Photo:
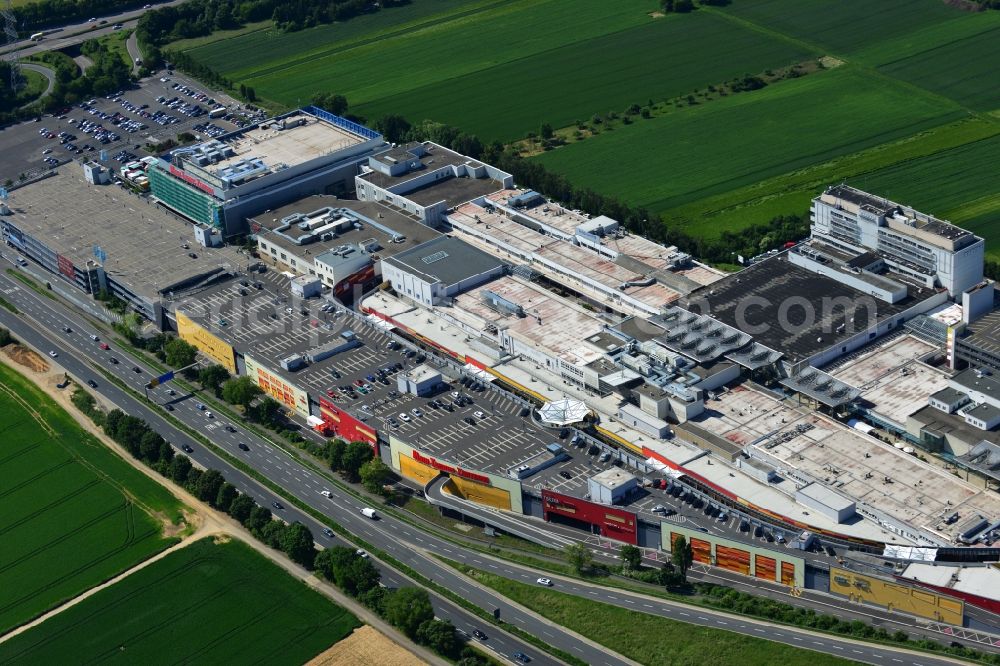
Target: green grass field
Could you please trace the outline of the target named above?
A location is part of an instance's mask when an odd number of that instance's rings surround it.
[[[990,161],[976,151],[963,152],[957,149],[997,136],[1000,131],[1000,124],[983,119],[967,118],[910,136],[783,174],[670,209],[666,214],[671,223],[686,226],[693,232],[709,238],[715,238],[724,231],[736,231],[751,224],[764,223],[778,215],[808,210],[810,198],[829,184],[846,180],[862,188],[875,187],[870,175],[891,167],[914,166],[943,153],[948,153],[949,168],[982,170]],[[933,196],[940,193],[931,182],[923,196]],[[964,224],[966,218],[954,217],[953,221]],[[945,213],[935,206],[930,209],[939,214]],[[984,184],[983,179],[976,179],[977,184]],[[958,157],[968,161],[964,165]]]
[[[629,28],[581,40],[532,55],[527,55],[460,76],[446,79],[356,105],[354,110],[370,118],[400,111],[412,120],[433,119],[457,126],[485,138],[516,139],[537,128],[545,121],[557,127],[588,120],[595,113],[622,112],[627,106],[671,98],[714,83],[719,83],[744,74],[778,68],[819,54],[772,38],[707,13],[698,13],[691,16],[649,20]],[[518,101],[498,113],[495,104],[502,89]]]
[[[289,107],[305,102],[317,91],[334,90],[347,96],[355,112],[370,118],[397,112],[415,121],[430,119],[454,124],[485,138],[518,139],[546,122],[561,126],[597,113],[620,112],[630,104],[664,99],[750,72],[780,67],[818,54],[708,13],[655,19],[648,14],[657,4],[648,0],[628,0],[612,5],[594,3],[577,5],[569,15],[559,0],[470,3],[457,7],[432,0],[283,36],[269,27],[190,48],[187,52],[235,81],[254,87],[258,97]],[[515,94],[518,101],[497,114],[495,100],[502,94]]]
[[[0,645],[0,662],[33,664],[94,663],[150,664],[155,663],[256,663],[300,665],[351,633],[360,624],[356,618],[238,541],[217,545],[207,538],[175,552],[16,637]]]
[[[150,515],[154,514],[173,523],[180,523],[182,505],[164,488],[129,465],[86,432],[70,416],[21,375],[0,364],[0,500],[4,509],[0,522],[0,633],[19,625],[173,544],[174,540],[161,537],[161,522]]]
[[[1000,134],[987,138],[942,151],[922,159],[902,162],[847,181],[853,185],[868,188],[896,201],[904,201],[919,209],[959,223],[964,227],[985,238],[993,257],[1000,251],[1000,194],[996,182],[996,172],[984,167],[996,163],[1000,154]]]
[[[416,0],[410,5],[296,33],[279,34],[269,24],[237,34],[177,44],[234,81],[252,86],[260,98],[281,107],[306,103],[317,90],[342,93],[350,100],[352,112],[371,118],[396,112],[415,122],[427,119],[449,123],[486,139],[515,140],[547,123],[559,128],[648,101],[671,100],[746,73],[753,74],[830,54],[845,62],[842,66],[746,93],[656,113],[650,120],[640,120],[534,157],[572,182],[649,208],[707,238],[786,214],[806,212],[809,199],[828,184],[843,180],[893,183],[893,174],[921,168],[911,161],[929,157],[943,176],[921,191],[933,211],[990,235],[988,221],[1000,196],[1000,183],[981,177],[967,179],[943,193],[949,173],[988,173],[991,158],[981,150],[959,148],[1000,133],[1000,87],[995,85],[994,63],[1000,62],[1000,12],[966,12],[936,0],[743,0],[722,8],[702,8],[688,15],[649,16],[659,3],[649,0],[575,4],[570,13],[559,0],[476,0],[458,5],[444,0]]]
[[[810,666],[846,665],[853,662],[832,656],[731,632],[684,623],[578,597],[506,579],[482,571],[473,575],[477,580],[557,624],[579,633],[641,664],[669,664],[679,666],[699,666],[703,664],[740,664],[744,666],[769,666],[776,664]]]
[[[209,64],[216,71],[233,78],[250,74],[259,69],[282,63],[287,64],[366,43],[374,39],[394,37],[473,14],[482,8],[497,4],[498,0],[475,0],[456,8],[454,0],[424,0],[388,10],[360,16],[345,22],[322,25],[291,33],[283,33],[273,28],[271,22],[262,23],[257,29],[245,34],[236,34],[241,31],[226,31],[203,37],[173,43],[169,48],[190,51],[190,55]]]
[[[574,184],[611,194],[659,212],[748,185],[775,176],[901,138],[965,115],[959,108],[894,88],[866,73],[847,66],[783,82],[753,93],[741,94],[676,111],[543,154],[538,159],[548,168],[567,175]],[[630,169],[607,168],[628,154],[644,156]]]
[[[723,11],[759,26],[817,46],[838,57],[845,57],[872,44],[882,43],[905,37],[923,28],[967,16],[966,12],[950,7],[939,0],[859,0],[746,0],[733,2]]]
[[[989,30],[930,49],[904,59],[884,65],[878,69],[888,75],[930,90],[978,111],[988,111],[1000,108],[1000,88],[997,84],[997,66],[1000,61],[1000,24]]]

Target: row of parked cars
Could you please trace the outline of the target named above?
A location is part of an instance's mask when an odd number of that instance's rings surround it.
[[[192,128],[194,131],[202,133],[212,138],[217,138],[229,132],[221,127],[209,122],[205,123],[196,125]]]
[[[192,98],[197,101],[203,102],[209,105],[214,106],[217,102],[207,94],[203,92],[178,83],[173,83],[171,87],[180,93]]]

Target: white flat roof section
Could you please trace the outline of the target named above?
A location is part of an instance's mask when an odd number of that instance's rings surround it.
[[[1000,570],[995,566],[969,566],[961,567],[920,563],[913,563],[908,565],[901,575],[907,579],[940,587],[947,588],[981,597],[1000,601]]]
[[[274,123],[265,123],[226,143],[235,151],[236,155],[216,163],[214,169],[221,170],[247,158],[260,158],[273,170],[280,165],[293,166],[362,143],[366,139],[314,117],[303,114],[294,118],[304,118],[304,124],[284,129],[276,129]]]
[[[819,502],[832,509],[839,511],[851,509],[855,506],[855,502],[845,497],[818,483],[812,483],[803,487],[798,491],[801,495]]]
[[[944,372],[915,360],[935,350],[933,346],[911,335],[904,335],[848,358],[827,372],[837,379],[859,388],[863,399],[873,405],[871,409],[879,415],[905,429],[907,417],[927,405],[930,396],[948,386],[948,375]]]
[[[706,404],[712,411],[694,420],[699,426],[744,446],[759,439],[755,447],[766,459],[775,459],[780,466],[792,472],[799,471],[856,501],[873,507],[904,523],[933,531],[950,539],[952,529],[938,529],[946,516],[957,510],[961,515],[976,513],[1000,518],[1000,496],[969,484],[943,470],[821,415],[755,389],[738,386]],[[719,482],[726,487],[730,485],[724,477]]]

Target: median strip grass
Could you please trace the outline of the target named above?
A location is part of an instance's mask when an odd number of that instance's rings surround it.
[[[837,666],[849,664],[848,660],[734,632],[681,622],[528,584],[522,583],[450,562],[469,577],[559,625],[581,634],[629,658],[644,664],[670,663],[675,664],[734,663],[746,666],[768,666],[779,663],[794,666]]]
[[[55,295],[53,294],[47,289],[38,284],[35,280],[30,277],[25,275],[20,272],[13,269],[7,269],[6,272],[12,277],[16,279],[38,293],[52,300],[57,300]]]

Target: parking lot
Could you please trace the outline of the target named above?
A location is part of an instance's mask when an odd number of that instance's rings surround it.
[[[169,139],[175,140],[179,133],[188,132],[203,140],[237,129],[240,124],[258,117],[238,115],[227,120],[220,118],[208,119],[208,111],[220,105],[235,108],[237,103],[227,96],[215,94],[182,76],[162,72],[117,95],[88,99],[84,103],[64,108],[53,114],[46,114],[36,121],[25,122],[5,128],[0,134],[0,182],[10,179],[16,181],[22,173],[28,176],[76,159],[97,159],[101,150],[107,150],[109,167],[117,169],[122,162],[149,154],[143,147],[148,143],[157,144]],[[158,97],[169,101],[177,97],[174,109],[157,101]],[[198,105],[203,112],[199,115],[190,113]],[[184,86],[186,91],[178,91],[173,85]],[[64,142],[65,134],[74,137]]]

